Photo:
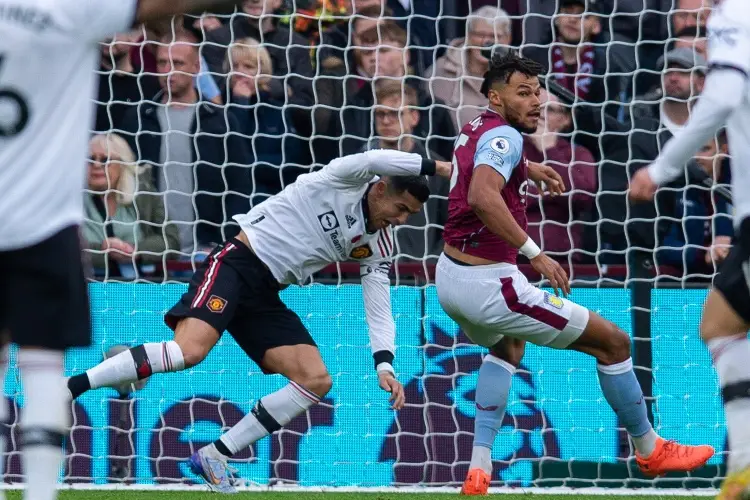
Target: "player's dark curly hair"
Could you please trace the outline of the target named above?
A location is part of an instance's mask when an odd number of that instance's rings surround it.
[[[490,87],[496,82],[501,81],[504,83],[508,83],[513,73],[518,72],[530,77],[540,75],[545,70],[540,64],[533,60],[519,55],[513,51],[509,51],[503,55],[495,54],[490,61],[489,69],[484,75],[484,80],[481,89],[482,94],[487,98]]]

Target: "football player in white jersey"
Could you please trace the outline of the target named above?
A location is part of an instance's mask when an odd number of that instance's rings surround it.
[[[17,361],[23,377],[25,400],[21,421],[21,446],[24,451],[24,470],[27,476],[26,500],[49,500],[55,498],[64,436],[69,425],[69,402],[62,371],[64,348],[90,344],[90,322],[77,227],[83,217],[83,191],[87,146],[94,108],[95,73],[100,55],[99,42],[136,25],[184,12],[203,12],[208,8],[239,3],[222,0],[0,0],[0,179],[0,332],[4,332],[2,344],[12,341],[21,346]],[[2,403],[0,413],[3,429],[0,439],[0,458],[7,440],[8,407]],[[0,371],[4,375],[8,350],[3,350]]]
[[[700,98],[687,124],[666,146],[654,163],[636,173],[631,182],[630,195],[635,200],[651,200],[658,186],[670,182],[681,175],[686,164],[704,143],[716,135],[721,127],[726,127],[730,152],[732,156],[731,167],[735,233],[735,243],[719,271],[704,306],[700,332],[711,353],[719,378],[727,423],[728,442],[731,453],[728,466],[729,473],[718,498],[725,500],[735,500],[750,492],[750,365],[750,342],[746,336],[750,326],[750,189],[750,88],[748,77],[750,70],[750,3],[746,0],[714,1],[714,9],[708,21],[709,43],[709,72]]]
[[[216,491],[230,493],[236,490],[226,460],[278,429],[315,404],[330,390],[332,382],[314,341],[298,316],[279,299],[279,291],[291,284],[305,284],[313,274],[332,263],[350,260],[360,261],[362,290],[372,352],[380,387],[390,393],[394,409],[402,408],[405,395],[393,369],[395,328],[391,310],[389,270],[395,241],[391,227],[403,224],[409,215],[420,211],[430,192],[425,175],[450,176],[451,163],[426,160],[415,154],[384,150],[375,150],[334,160],[320,171],[300,176],[295,183],[245,214],[234,217],[243,230],[237,237],[216,248],[194,275],[188,290],[164,319],[175,332],[173,341],[140,345],[108,359],[92,369],[69,378],[68,387],[74,398],[90,389],[120,385],[144,379],[154,373],[178,371],[197,365],[206,357],[226,329],[239,345],[266,373],[279,373],[290,379],[287,387],[258,399],[253,410],[217,441],[195,452],[189,466]]]

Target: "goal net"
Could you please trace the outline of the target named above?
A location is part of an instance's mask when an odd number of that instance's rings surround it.
[[[172,337],[162,317],[186,289],[186,282],[211,246],[232,232],[232,210],[260,203],[304,173],[336,157],[378,147],[398,148],[449,160],[459,129],[487,105],[479,90],[488,52],[511,43],[548,67],[542,129],[524,138],[528,158],[554,166],[566,180],[569,192],[557,200],[540,200],[538,188],[528,186],[530,232],[545,250],[562,262],[573,279],[572,299],[616,323],[633,337],[634,358],[657,433],[688,444],[710,443],[719,451],[708,466],[693,474],[652,480],[638,473],[627,436],[599,389],[593,358],[529,345],[513,383],[504,422],[493,449],[493,485],[714,488],[724,475],[726,429],[716,377],[697,333],[701,306],[724,244],[731,238],[731,210],[724,187],[730,154],[720,137],[702,153],[683,181],[661,190],[655,206],[627,204],[628,174],[653,160],[699,93],[705,68],[703,28],[708,11],[699,2],[640,2],[434,1],[352,1],[362,12],[349,17],[345,1],[265,1],[248,2],[235,14],[182,19],[103,42],[96,133],[109,139],[91,143],[111,158],[102,177],[90,166],[83,237],[91,267],[93,345],[66,354],[66,375],[81,373],[119,349]],[[333,380],[333,389],[321,403],[231,461],[248,484],[363,487],[460,485],[467,473],[472,441],[475,385],[484,350],[472,344],[439,306],[432,282],[449,186],[435,182],[425,210],[396,231],[392,300],[397,330],[396,371],[406,390],[407,408],[391,411],[372,366],[357,266],[337,265],[320,272],[313,285],[288,288],[281,295],[314,336]],[[283,386],[282,377],[265,375],[226,334],[203,363],[181,373],[154,376],[142,386],[90,391],[72,404],[73,419],[62,483],[168,485],[197,483],[186,463],[187,456],[238,422],[258,398]],[[16,437],[18,414],[23,412],[22,386],[12,362],[4,390],[13,411],[5,479],[16,483],[22,476]],[[118,194],[109,206],[104,191]],[[533,282],[540,278],[521,262]]]

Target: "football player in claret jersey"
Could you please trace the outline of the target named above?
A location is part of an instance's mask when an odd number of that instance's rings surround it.
[[[10,340],[21,347],[16,361],[23,378],[24,406],[20,424],[20,445],[23,450],[23,467],[27,482],[24,498],[31,500],[55,499],[64,438],[69,426],[70,408],[63,371],[64,349],[91,344],[88,298],[83,273],[78,227],[83,218],[83,193],[87,146],[93,118],[95,71],[99,64],[100,42],[143,23],[186,12],[203,12],[208,8],[240,3],[232,0],[0,0],[0,161],[0,335],[0,380],[4,380],[7,364],[7,349],[3,348]],[[0,403],[0,422],[9,426],[8,406]],[[9,433],[0,434],[0,472],[3,468],[2,458]]]
[[[300,176],[294,183],[245,214],[235,217],[242,230],[239,236],[216,248],[195,274],[185,295],[166,315],[166,322],[175,332],[173,341],[140,345],[108,359],[84,373],[70,378],[68,386],[74,398],[90,389],[132,382],[160,372],[177,371],[200,364],[226,329],[239,345],[266,373],[279,373],[289,378],[289,385],[258,400],[252,412],[214,443],[199,450],[190,458],[190,467],[214,489],[227,494],[236,490],[226,460],[284,425],[316,403],[329,391],[332,382],[312,337],[299,319],[279,298],[279,291],[290,284],[304,284],[313,274],[331,263],[352,260],[360,262],[363,297],[375,367],[381,388],[390,393],[394,408],[401,409],[405,395],[393,369],[395,328],[391,310],[389,273],[394,242],[392,227],[403,224],[409,215],[420,211],[430,192],[425,175],[450,176],[451,163],[426,160],[415,154],[384,150],[375,150],[334,160],[320,171]]]
[[[569,294],[568,277],[559,264],[544,254],[526,233],[526,194],[528,182],[533,181],[560,195],[563,184],[550,168],[528,162],[524,156],[522,132],[534,132],[541,111],[539,74],[542,68],[531,60],[509,53],[492,59],[481,90],[489,99],[489,109],[463,127],[456,142],[449,200],[449,213],[444,232],[445,248],[437,264],[436,281],[438,298],[445,312],[457,322],[472,341],[490,349],[480,368],[475,397],[476,409],[474,443],[469,471],[461,492],[468,495],[486,494],[492,475],[491,447],[502,424],[512,376],[520,362],[526,341],[557,349],[572,349],[592,355],[598,360],[598,378],[605,397],[634,441],[637,461],[644,474],[657,475],[672,471],[689,471],[701,466],[715,453],[711,446],[686,446],[664,440],[655,433],[648,419],[641,389],[633,372],[629,336],[614,324],[557,294],[558,289]],[[549,280],[556,293],[552,295],[532,286],[515,265],[518,252],[526,255],[534,269]]]
[[[708,53],[709,72],[702,93],[685,126],[665,147],[652,165],[637,172],[631,182],[630,193],[635,200],[651,200],[658,185],[670,182],[683,175],[685,165],[697,152],[700,146],[713,138],[725,125],[731,156],[732,192],[736,241],[721,266],[704,306],[700,334],[710,352],[719,377],[726,419],[729,450],[728,474],[718,498],[722,500],[736,500],[750,497],[750,343],[747,336],[750,325],[750,83],[750,3],[746,0],[714,1],[714,9],[708,21],[709,48]]]

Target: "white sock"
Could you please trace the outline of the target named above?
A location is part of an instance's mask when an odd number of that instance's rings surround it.
[[[708,345],[714,360],[714,364],[719,376],[720,385],[723,390],[736,384],[750,383],[750,343],[745,335],[709,340]],[[730,454],[728,462],[728,468],[730,472],[738,471],[750,465],[750,426],[748,422],[750,418],[750,398],[745,397],[736,399],[724,404]]]
[[[172,372],[184,369],[184,360],[182,352],[178,344],[174,340],[166,342],[156,343],[148,343],[129,349],[103,361],[98,365],[90,369],[86,373],[91,389],[114,386],[143,379],[154,373]]]
[[[653,452],[656,446],[656,443],[659,437],[657,433],[651,428],[647,433],[641,436],[631,436],[635,447],[639,454],[644,458],[648,458]]]
[[[474,446],[472,449],[471,463],[469,468],[472,469],[479,468],[488,474],[492,474],[492,470],[491,449],[484,446]]]
[[[303,413],[312,406],[318,403],[320,399],[314,394],[294,382],[290,382],[285,387],[260,399],[251,412],[247,415],[221,437],[219,447],[225,446],[231,455],[235,454],[247,448],[253,443],[286,425],[295,417]],[[209,452],[220,451],[216,449],[217,442],[210,445]]]
[[[9,419],[10,417],[9,407],[4,395],[3,389],[7,374],[9,355],[9,346],[7,345],[0,350],[0,426],[3,426],[0,430],[0,482],[4,481],[5,463],[5,455],[7,451],[8,440],[11,432]],[[0,500],[6,499],[4,493],[0,490]]]
[[[68,432],[70,423],[70,411],[66,381],[63,375],[63,352],[38,349],[22,349],[18,353],[18,364],[22,379],[25,403],[21,420],[21,444],[23,468],[26,478],[26,490],[24,496],[25,500],[54,500],[57,495],[57,483],[63,457],[63,441]]]

